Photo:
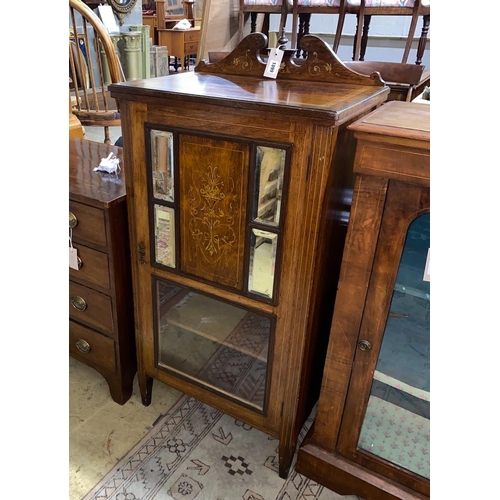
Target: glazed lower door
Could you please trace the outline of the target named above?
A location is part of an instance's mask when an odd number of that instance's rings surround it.
[[[155,317],[156,363],[159,368],[175,374],[207,389],[223,395],[261,413],[265,409],[271,335],[274,327],[272,317],[236,305],[166,280],[155,278],[154,285],[156,304]]]
[[[402,208],[392,204],[390,189],[374,264],[373,279],[370,283],[364,317],[361,327],[346,409],[341,429],[339,450],[349,458],[423,493],[427,493],[430,474],[430,213],[426,212],[427,202],[419,197],[417,191],[410,186],[406,195],[414,198],[414,204],[410,203],[406,214],[397,213]],[[390,237],[397,234],[397,242]]]

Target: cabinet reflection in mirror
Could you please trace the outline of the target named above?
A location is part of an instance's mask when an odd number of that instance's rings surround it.
[[[259,411],[265,410],[269,346],[273,322],[271,318],[208,296],[178,285],[161,280],[155,279],[156,303],[157,361],[160,368],[176,372],[199,384],[238,400]]]
[[[173,208],[167,207],[160,205],[154,205],[155,242],[155,259],[157,263],[173,268],[175,268],[175,213]]]
[[[283,187],[283,181],[285,161],[286,154],[285,150],[261,146],[257,146],[256,150],[255,175],[255,186],[258,192],[254,193],[253,216],[254,221],[263,223],[267,225],[278,226],[281,208],[281,202]]]
[[[273,298],[273,291],[278,235],[270,232],[258,229],[252,229],[250,255],[250,261],[248,285],[249,291],[261,294],[269,298]]]
[[[151,144],[151,151],[153,191],[153,196],[158,199],[173,202],[174,200],[174,173],[173,175],[174,162],[173,133],[164,131],[155,130],[151,130],[150,138]]]

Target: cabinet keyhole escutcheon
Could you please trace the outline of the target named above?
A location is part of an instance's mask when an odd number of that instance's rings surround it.
[[[142,265],[146,264],[145,253],[146,253],[145,250],[146,248],[144,243],[142,242],[140,242],[138,246],[139,260]]]
[[[370,351],[372,347],[371,343],[369,341],[365,340],[360,340],[357,345],[360,350],[365,351]]]

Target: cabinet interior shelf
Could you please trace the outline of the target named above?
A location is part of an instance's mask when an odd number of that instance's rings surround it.
[[[267,357],[257,354],[241,346],[239,346],[227,341],[223,341],[215,336],[184,324],[171,319],[168,320],[170,325],[175,326],[210,340],[218,343],[222,346],[228,347],[235,350],[259,360],[267,364]]]

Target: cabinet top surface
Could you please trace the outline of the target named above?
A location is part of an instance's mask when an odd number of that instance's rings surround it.
[[[122,148],[84,139],[69,138],[69,196],[71,200],[78,201],[95,205],[107,206],[124,198],[126,194],[122,152]],[[106,158],[113,151],[120,159],[121,171],[117,174],[110,174],[103,172],[94,172],[93,169],[98,166],[102,158]]]
[[[359,85],[305,81],[272,79],[234,75],[219,75],[191,72],[184,72],[167,76],[143,80],[137,80],[110,85],[111,95],[121,101],[129,99],[134,100],[134,96],[199,102],[248,109],[264,109],[270,113],[270,107],[276,107],[276,113],[294,114],[338,121],[358,107],[372,100],[372,105],[385,101],[388,88]]]
[[[430,106],[426,104],[398,101],[390,101],[377,109],[358,120],[349,127],[349,129],[358,132],[363,132],[381,136],[388,136],[419,140],[425,142],[430,142]],[[378,137],[373,139],[379,141],[381,139]]]

